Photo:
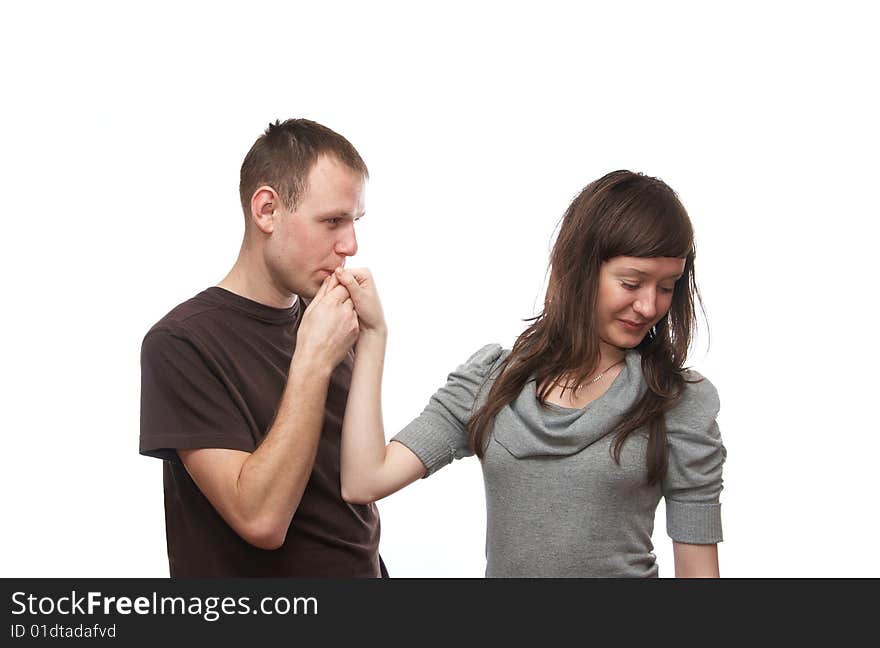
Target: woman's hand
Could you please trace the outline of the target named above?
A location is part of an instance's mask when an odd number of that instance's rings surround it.
[[[356,312],[362,333],[375,333],[384,337],[387,333],[387,328],[382,308],[374,280],[369,270],[365,268],[349,269],[337,268],[335,272],[336,279],[348,290]]]

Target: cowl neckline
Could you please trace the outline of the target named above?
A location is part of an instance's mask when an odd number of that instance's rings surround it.
[[[584,407],[577,409],[550,404],[542,406],[537,397],[537,386],[534,379],[529,381],[516,399],[497,414],[493,428],[493,438],[517,458],[544,456],[565,456],[577,453],[601,439],[614,428],[622,416],[641,396],[646,388],[641,368],[641,354],[633,349],[626,352],[624,366],[604,394]]]

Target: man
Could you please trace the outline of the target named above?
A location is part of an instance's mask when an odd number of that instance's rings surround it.
[[[171,576],[377,577],[385,572],[378,555],[379,521],[375,506],[346,504],[340,495],[339,450],[341,428],[352,370],[352,347],[358,335],[358,321],[346,288],[327,280],[357,249],[354,224],[364,213],[364,190],[369,171],[358,153],[344,137],[315,122],[300,119],[271,124],[247,154],[241,168],[240,195],[245,217],[245,236],[235,265],[221,282],[176,307],[151,328],[143,340],[140,453],[163,459],[167,544]]]

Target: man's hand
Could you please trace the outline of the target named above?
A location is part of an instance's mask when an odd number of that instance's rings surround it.
[[[353,302],[346,287],[340,285],[332,273],[325,280],[318,292],[305,310],[297,335],[297,351],[318,362],[331,371],[342,361],[357,339],[359,332],[358,319]]]
[[[353,303],[360,326],[361,332],[377,333],[384,336],[387,330],[386,322],[373,277],[367,268],[350,269],[336,268],[335,277],[347,290]]]

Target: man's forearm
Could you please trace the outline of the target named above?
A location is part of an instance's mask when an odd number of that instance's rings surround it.
[[[237,482],[237,496],[240,515],[266,534],[272,536],[279,535],[282,542],[311,474],[322,429],[328,386],[332,370],[308,358],[294,355],[285,389],[274,421],[262,443],[243,463]]]
[[[371,476],[376,475],[385,460],[386,452],[381,407],[381,386],[387,336],[382,332],[363,332],[357,343],[355,361],[342,432],[341,465],[341,480],[344,499],[350,493],[356,493],[369,488]]]

